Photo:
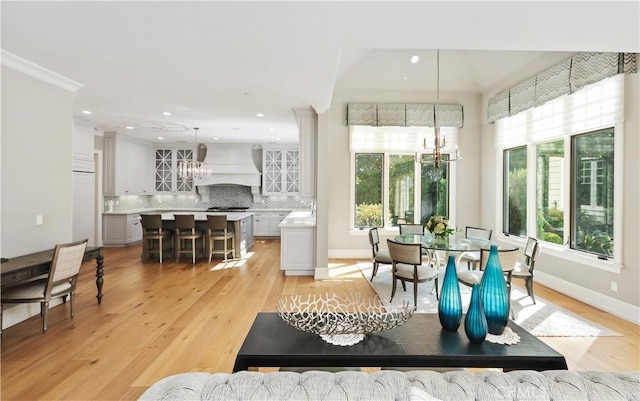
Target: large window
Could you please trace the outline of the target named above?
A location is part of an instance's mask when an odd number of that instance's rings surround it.
[[[613,128],[601,131],[573,137],[572,144],[574,176],[572,180],[572,244],[573,248],[606,256],[613,256],[613,228],[614,206],[613,202],[614,186],[614,133]]]
[[[614,167],[622,164],[622,154],[616,154],[615,149],[622,149],[620,129],[624,118],[624,75],[620,74],[586,86],[579,90],[496,122],[496,136],[498,147],[503,153],[503,233],[510,235],[536,237],[551,250],[564,252],[569,249],[619,264],[621,257],[615,239],[621,233],[620,202],[614,201],[621,193],[614,183],[617,178]]]
[[[521,147],[517,148],[504,150],[504,211],[503,228],[505,233],[512,235],[522,236],[526,235],[527,193],[527,147]]]
[[[448,164],[444,163],[439,169],[432,164],[421,164],[415,162],[415,155],[377,153],[373,154],[355,153],[355,228],[380,227],[394,227],[404,223],[425,223],[432,214],[448,216],[449,186],[449,171]]]

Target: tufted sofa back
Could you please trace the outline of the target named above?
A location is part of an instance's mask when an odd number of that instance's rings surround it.
[[[464,371],[453,371],[441,373],[425,370],[402,372],[390,370],[383,370],[369,374],[357,371],[325,372],[321,371],[264,373],[243,371],[232,374],[224,373],[184,373],[165,378],[154,384],[141,396],[140,400],[306,400],[367,400],[409,400],[413,399],[428,400],[475,400],[479,401],[526,400],[640,400],[640,371],[622,372],[522,371],[501,372],[487,371],[473,373]],[[415,398],[416,393],[427,397]]]

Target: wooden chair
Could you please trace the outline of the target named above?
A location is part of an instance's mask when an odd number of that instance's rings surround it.
[[[60,298],[66,299],[68,295],[70,299],[70,318],[74,317],[75,292],[77,279],[87,245],[89,239],[76,242],[56,245],[50,270],[46,278],[42,278],[13,287],[2,290],[0,310],[0,329],[2,324],[2,305],[6,304],[27,303],[40,303],[43,320],[43,333],[46,333],[48,326],[48,312],[51,299]]]
[[[196,246],[197,240],[203,240],[204,235],[202,231],[197,230],[195,226],[195,218],[193,214],[188,215],[184,214],[174,214],[175,224],[175,231],[176,243],[175,247],[176,257],[176,262],[177,264],[181,253],[192,253],[192,263],[195,264],[196,256]],[[191,247],[182,247],[187,244],[185,241],[191,241]],[[204,242],[201,250],[204,255]]]
[[[141,214],[141,220],[143,236],[143,257],[147,257],[152,254],[159,254],[159,263],[163,263],[164,244],[167,243],[170,245],[170,250],[173,251],[173,247],[172,240],[174,231],[162,228],[162,220],[160,214]],[[155,245],[157,241],[158,246],[156,249]]]
[[[392,301],[396,291],[397,281],[400,281],[406,292],[406,282],[412,282],[414,286],[414,307],[417,308],[417,303],[418,283],[430,281],[434,281],[434,287],[436,294],[436,298],[439,299],[438,290],[438,277],[439,273],[438,269],[430,265],[423,264],[423,259],[422,248],[420,244],[409,244],[401,243],[388,239],[387,241],[390,257],[392,261],[392,272],[393,280],[391,297],[390,302]]]
[[[215,254],[224,254],[224,261],[227,261],[227,256],[230,252],[235,260],[234,233],[228,230],[227,217],[226,215],[207,215],[209,247],[209,263],[211,263],[212,255]],[[223,241],[223,250],[215,250],[215,241]],[[227,245],[230,243],[230,247]]]
[[[492,229],[487,229],[469,226],[465,227],[465,238],[472,239],[490,240],[492,235]],[[467,266],[470,271],[473,266],[475,269],[480,259],[480,252],[474,252],[465,252],[458,257],[459,261],[467,262]]]
[[[533,282],[535,262],[540,251],[538,240],[532,237],[528,237],[524,252],[525,259],[525,263],[517,262],[512,273],[512,278],[520,279],[524,280],[528,295],[530,296],[534,304],[536,303],[533,288]]]
[[[372,281],[376,274],[378,270],[379,264],[392,264],[389,254],[388,250],[379,250],[379,240],[378,229],[374,227],[369,230],[369,240],[372,250],[373,270],[372,275],[370,281]]]

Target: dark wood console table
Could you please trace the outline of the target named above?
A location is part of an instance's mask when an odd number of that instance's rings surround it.
[[[424,367],[449,367],[502,368],[506,370],[528,369],[537,370],[567,369],[567,363],[563,356],[513,322],[509,321],[509,327],[521,337],[521,341],[514,345],[493,344],[487,341],[478,345],[470,344],[462,327],[456,333],[442,330],[437,313],[414,314],[405,324],[385,332],[367,335],[363,341],[350,347],[327,344],[319,336],[301,331],[285,324],[276,313],[258,313],[236,358],[234,372],[259,367],[395,367],[419,368]]]
[[[0,263],[1,283],[1,288],[7,288],[35,278],[41,276],[48,274],[53,257],[54,249],[48,250],[12,258],[8,262]],[[103,246],[92,246],[86,248],[83,261],[94,259],[96,260],[96,274],[97,298],[99,305],[103,296],[102,292],[104,271],[103,266]]]

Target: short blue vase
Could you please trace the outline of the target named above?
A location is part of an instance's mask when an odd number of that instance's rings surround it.
[[[438,307],[439,320],[444,330],[451,331],[457,331],[460,325],[462,316],[462,303],[460,289],[458,281],[454,256],[449,255],[441,291]]]
[[[472,290],[470,302],[468,310],[465,316],[464,327],[466,335],[472,344],[480,344],[485,340],[487,333],[487,323],[483,308],[482,303],[479,285],[474,283],[472,286]]]
[[[508,322],[509,310],[509,294],[502,268],[500,262],[496,245],[491,245],[488,259],[482,277],[480,285],[480,293],[484,312],[487,321],[488,333],[495,335],[501,335]]]

